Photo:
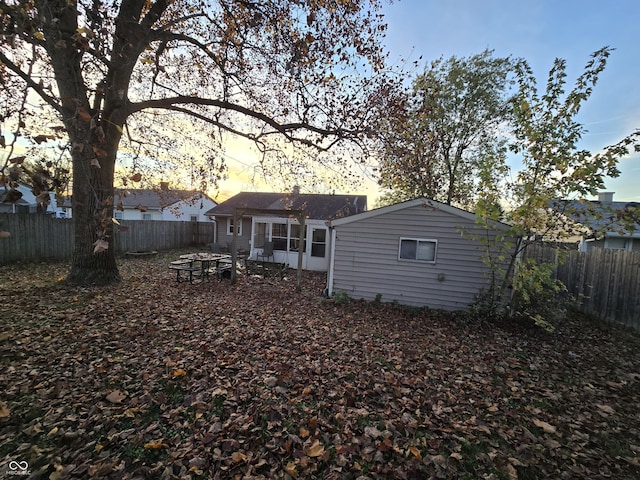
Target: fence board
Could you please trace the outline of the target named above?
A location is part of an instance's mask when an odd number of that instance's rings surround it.
[[[7,238],[0,238],[0,265],[21,261],[34,261],[52,259],[64,259],[71,258],[73,252],[74,236],[73,220],[53,218],[47,215],[29,214],[0,214],[0,231],[8,231],[11,236]],[[117,253],[132,251],[164,250],[192,246],[202,246],[214,241],[215,223],[166,221],[120,220],[122,230],[117,227],[111,243]]]
[[[566,285],[568,291],[577,301],[580,310],[606,320],[627,325],[640,330],[640,251],[631,252],[598,248],[594,248],[586,252],[571,250],[566,253],[564,261],[556,265],[556,277]],[[537,262],[546,261],[554,261],[554,247],[541,245],[532,245],[526,250],[525,258],[534,258]]]

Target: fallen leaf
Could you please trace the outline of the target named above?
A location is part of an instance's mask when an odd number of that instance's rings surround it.
[[[236,463],[240,463],[244,461],[246,461],[247,457],[244,453],[237,451],[239,452],[234,452],[231,457],[233,462]]]
[[[127,394],[122,392],[119,390],[114,390],[106,396],[106,400],[112,403],[121,403],[127,396]]]
[[[5,402],[0,402],[0,418],[7,418],[10,416],[10,412]]]
[[[540,428],[546,433],[556,433],[557,430],[556,427],[546,422],[535,419],[534,418],[533,422],[536,427]]]
[[[317,439],[312,445],[304,447],[303,452],[306,455],[310,457],[318,457],[324,454],[324,447]]]
[[[159,441],[154,441],[144,444],[144,449],[159,449],[166,448],[169,446],[162,440],[157,440]]]
[[[297,478],[299,474],[297,470],[297,468],[295,462],[291,461],[290,460],[285,467],[285,472],[294,478]]]
[[[175,378],[188,375],[186,374],[188,373],[184,370],[179,368],[180,369],[176,369],[173,373],[173,377]]]

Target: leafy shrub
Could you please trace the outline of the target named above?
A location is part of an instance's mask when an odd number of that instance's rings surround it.
[[[532,320],[536,325],[550,332],[554,330],[558,323],[566,318],[567,308],[567,290],[564,284],[554,277],[555,264],[549,263],[536,264],[531,258],[519,264],[514,277],[514,296],[511,303],[510,310],[511,316]]]

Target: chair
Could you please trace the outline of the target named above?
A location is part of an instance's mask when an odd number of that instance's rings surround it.
[[[259,261],[262,257],[263,258],[269,259],[270,257],[274,257],[274,245],[272,241],[265,241],[264,246],[262,252],[257,253],[257,258]]]

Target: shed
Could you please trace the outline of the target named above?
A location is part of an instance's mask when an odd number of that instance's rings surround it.
[[[356,299],[393,301],[412,306],[421,306],[449,310],[465,309],[474,301],[478,292],[489,287],[490,271],[483,261],[486,245],[473,237],[479,235],[500,241],[509,226],[495,221],[489,230],[482,227],[473,213],[428,199],[421,198],[369,211],[331,222],[332,247],[328,276],[328,295],[341,291]]]

